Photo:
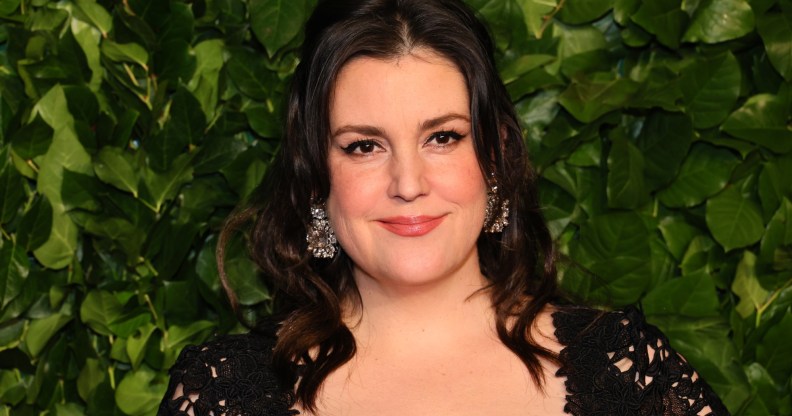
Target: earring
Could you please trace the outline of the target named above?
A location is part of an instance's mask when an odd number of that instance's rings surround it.
[[[333,258],[338,250],[336,237],[326,214],[324,204],[312,204],[311,209],[312,222],[307,231],[306,240],[308,243],[308,250],[312,253],[315,258]]]
[[[485,212],[484,232],[491,233],[498,233],[503,231],[504,227],[509,224],[508,218],[509,214],[509,201],[505,200],[501,201],[498,195],[498,189],[497,185],[492,185],[487,196],[487,204]],[[498,216],[493,218],[495,212],[498,212]]]

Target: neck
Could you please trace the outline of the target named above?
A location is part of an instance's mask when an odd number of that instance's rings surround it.
[[[420,284],[401,284],[380,280],[357,271],[355,277],[361,297],[361,306],[349,311],[346,321],[359,344],[380,343],[395,345],[404,344],[405,340],[418,340],[431,344],[454,343],[467,336],[490,333],[494,320],[489,291],[483,289],[488,284],[487,280],[480,272],[476,258],[473,263],[462,267],[452,275]]]

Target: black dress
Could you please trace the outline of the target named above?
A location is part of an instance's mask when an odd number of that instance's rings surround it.
[[[646,323],[642,314],[635,308],[602,314],[592,309],[564,307],[552,314],[556,337],[564,347],[560,354],[561,366],[556,375],[566,377],[567,400],[564,411],[573,415],[697,415],[708,405],[713,416],[728,415],[726,408],[703,379],[694,374],[694,369],[672,349],[664,335],[655,327]],[[184,415],[190,407],[195,416],[217,415],[236,416],[283,416],[300,414],[291,408],[294,397],[289,386],[281,386],[271,368],[271,352],[276,340],[273,329],[269,334],[255,333],[222,337],[199,346],[187,346],[171,369],[169,386],[158,412],[159,416]]]

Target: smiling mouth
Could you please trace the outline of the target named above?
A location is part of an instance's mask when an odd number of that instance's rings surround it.
[[[407,237],[419,237],[427,234],[437,227],[444,220],[445,216],[401,216],[384,218],[377,220],[378,224],[389,231],[400,236]]]

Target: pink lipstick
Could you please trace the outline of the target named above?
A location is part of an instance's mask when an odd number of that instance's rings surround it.
[[[430,232],[438,226],[444,220],[445,216],[399,216],[395,217],[391,217],[378,219],[377,221],[382,227],[391,232],[400,236],[407,237],[417,237],[422,236]]]

